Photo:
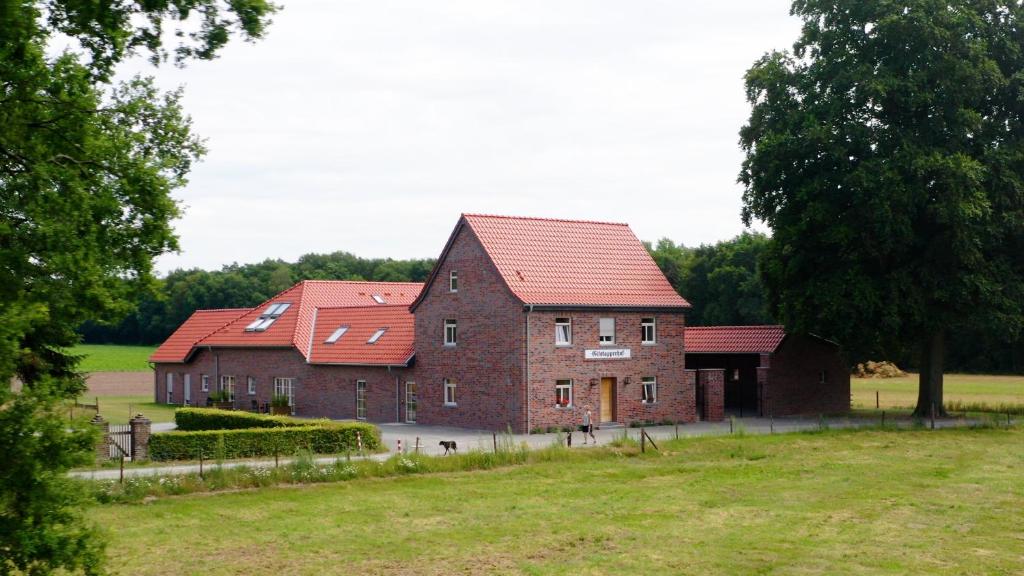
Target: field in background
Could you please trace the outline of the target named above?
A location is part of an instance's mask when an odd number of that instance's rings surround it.
[[[615,454],[604,449],[576,450],[553,461],[483,472],[448,473],[158,499],[146,505],[111,505],[95,508],[91,514],[100,525],[110,526],[112,570],[135,574],[305,574],[338,572],[385,574],[556,574],[861,573],[1010,573],[1019,569],[1024,548],[1018,529],[1024,522],[1024,430],[873,431],[690,439],[664,443],[664,455]]]
[[[124,372],[147,371],[151,369],[146,359],[155,351],[156,347],[149,346],[96,345],[90,344],[82,344],[72,348],[72,354],[85,356],[79,368],[84,372]]]
[[[947,405],[958,402],[968,405],[986,405],[996,408],[1002,406],[1024,407],[1024,376],[945,374],[944,379],[944,400]],[[851,378],[852,404],[854,408],[874,408],[877,389],[881,408],[914,408],[917,402],[918,386],[918,374],[911,374],[905,377],[882,379]]]
[[[174,410],[178,407],[154,403],[152,396],[97,396],[85,394],[77,400],[80,404],[93,405],[98,401],[100,414],[106,420],[112,424],[125,424],[133,416],[140,413],[150,419],[153,423],[174,421]],[[69,407],[69,414],[91,417],[95,412],[84,408],[73,409]]]

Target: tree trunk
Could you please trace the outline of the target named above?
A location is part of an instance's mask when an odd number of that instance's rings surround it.
[[[933,407],[935,416],[945,416],[946,412],[943,404],[943,369],[945,350],[945,336],[944,331],[938,330],[925,336],[921,343],[921,362],[919,380],[919,393],[917,405],[913,413],[915,417],[927,418],[931,416]]]

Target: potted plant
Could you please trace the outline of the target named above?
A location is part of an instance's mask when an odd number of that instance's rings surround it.
[[[218,390],[210,393],[208,397],[210,402],[212,402],[214,408],[232,410],[234,407],[233,403],[230,399],[229,393],[225,390]]]
[[[272,398],[270,403],[271,409],[271,413],[274,415],[291,415],[291,408],[288,396],[275,394]]]

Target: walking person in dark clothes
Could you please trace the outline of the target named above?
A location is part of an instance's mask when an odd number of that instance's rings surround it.
[[[585,412],[583,418],[583,423],[580,428],[583,434],[584,444],[587,444],[587,436],[589,435],[596,445],[596,438],[593,433],[592,411],[589,405],[585,407]]]

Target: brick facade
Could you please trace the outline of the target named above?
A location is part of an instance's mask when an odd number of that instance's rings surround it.
[[[716,422],[724,420],[725,396],[725,388],[724,369],[699,369],[697,373],[697,380],[702,392],[701,396],[703,419],[707,421]]]
[[[827,341],[811,337],[789,336],[771,356],[765,397],[771,413],[776,416],[795,415],[840,414],[848,412],[850,407],[850,370],[837,346]]]

